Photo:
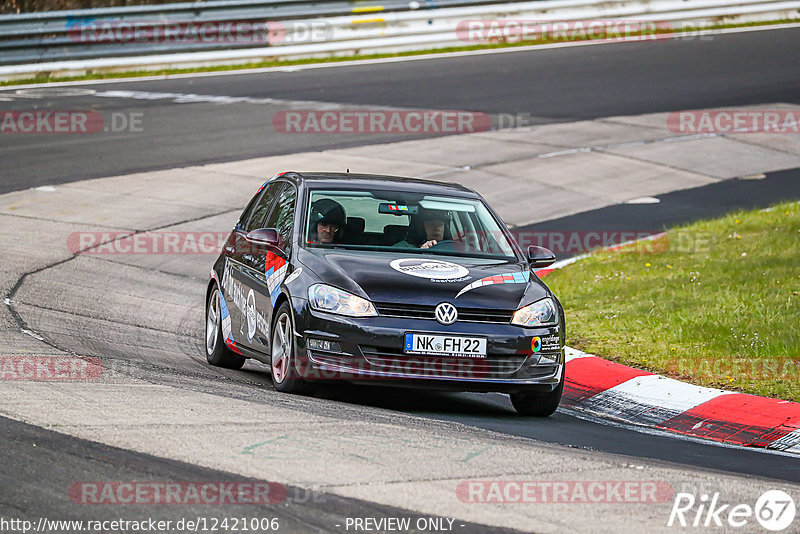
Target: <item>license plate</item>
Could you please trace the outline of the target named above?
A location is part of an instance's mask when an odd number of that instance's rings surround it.
[[[423,334],[405,333],[404,353],[408,354],[472,358],[486,358],[487,338]]]

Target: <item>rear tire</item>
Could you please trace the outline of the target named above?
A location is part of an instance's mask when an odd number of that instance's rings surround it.
[[[561,380],[559,384],[553,391],[544,394],[540,393],[518,393],[510,395],[511,401],[518,414],[526,416],[547,417],[553,414],[558,409],[563,391],[565,378],[565,365],[562,364]]]
[[[208,363],[214,366],[237,370],[241,368],[244,364],[246,359],[232,351],[226,346],[222,336],[222,324],[220,296],[220,289],[215,285],[209,297],[206,308],[206,354]]]
[[[281,392],[301,394],[307,394],[312,392],[312,388],[309,383],[301,379],[296,368],[296,353],[294,339],[294,330],[291,316],[292,312],[288,302],[284,302],[277,310],[272,330],[271,359],[272,379],[275,389]]]

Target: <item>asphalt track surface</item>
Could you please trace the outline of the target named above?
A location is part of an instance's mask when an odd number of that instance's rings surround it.
[[[14,503],[0,501],[0,517],[12,517],[37,523],[42,516],[50,519],[108,521],[120,519],[134,521],[150,518],[156,521],[172,521],[173,525],[181,518],[192,520],[205,517],[207,527],[211,518],[278,519],[281,533],[330,532],[345,524],[346,517],[410,517],[413,525],[422,516],[409,511],[360,500],[286,486],[276,490],[275,504],[159,504],[138,504],[134,510],[124,504],[77,504],[65,496],[75,485],[77,472],[83,482],[114,480],[166,483],[192,481],[247,484],[261,481],[87,441],[0,417],[0,461],[4,467],[0,474],[0,482],[6,488],[14,488]],[[487,532],[487,526],[458,520],[459,532],[478,533]],[[493,532],[519,532],[511,529],[491,527]],[[72,499],[81,500],[79,490],[70,494]]]
[[[717,36],[713,41],[668,41],[611,45],[388,64],[275,73],[125,83],[92,87],[97,90],[127,90],[251,97],[393,107],[478,110],[490,113],[529,113],[539,122],[555,122],[682,109],[757,104],[768,102],[800,102],[800,75],[795,58],[800,29]],[[4,139],[0,152],[2,192],[104,176],[176,166],[397,140],[398,136],[319,136],[313,137],[277,135],[269,129],[271,114],[284,107],[266,105],[262,115],[253,113],[253,104],[194,103],[175,106],[170,99],[140,100],[87,97],[43,97],[34,104],[54,109],[93,109],[103,112],[144,112],[145,132],[96,136],[15,136]],[[785,456],[654,435],[585,420],[563,409],[544,422],[516,416],[506,396],[416,392],[411,396],[399,390],[347,387],[323,389],[318,396],[370,407],[378,407],[470,425],[537,440],[706,469],[800,482],[800,462]],[[86,442],[0,418],[0,453],[4,467],[0,479],[5,487],[25,481],[19,501],[0,503],[0,510],[18,510],[22,501],[31,517],[50,509],[69,519],[69,503],[62,508],[51,499],[79,471],[84,479],[136,480],[157,472],[160,479],[219,479],[221,475],[197,467]],[[558,222],[558,228],[596,228],[599,220],[616,229],[654,228],[720,214],[734,207],[753,207],[788,198],[800,198],[797,170],[771,174],[763,181],[734,181],[665,196],[645,221],[634,206],[617,206],[573,216]],[[364,502],[339,498],[326,508],[314,503],[313,515],[327,520],[346,515],[397,515],[402,512]],[[267,373],[251,372],[230,373],[254,388],[270,384]],[[197,359],[201,336],[199,324],[196,340],[175,340]],[[34,100],[16,98],[2,103],[4,109],[30,109]],[[307,524],[310,512],[299,508],[295,518],[297,529],[325,526]],[[215,370],[192,365],[193,372],[205,372],[205,380],[218,377]],[[107,347],[84,347],[83,353],[106,352]],[[34,453],[30,443],[45,444]]]
[[[347,108],[385,106],[415,109],[455,109],[489,113],[496,121],[498,114],[520,114],[528,125],[624,115],[778,102],[800,103],[800,69],[796,68],[800,28],[719,35],[708,38],[676,39],[642,43],[622,43],[389,63],[245,74],[79,86],[99,91],[115,90],[275,99],[283,102],[269,104],[196,102],[174,105],[173,99],[137,100],[128,98],[58,97],[24,98],[15,96],[15,88],[0,91],[0,110],[91,110],[101,113],[108,122],[112,113],[141,113],[143,130],[77,135],[7,135],[0,145],[0,193],[37,186],[165,168],[394,141],[416,136],[349,134],[286,135],[277,133],[272,125],[273,116],[296,102],[295,109],[319,109],[327,102]]]
[[[689,189],[680,190],[658,196],[659,204],[616,204],[601,208],[514,229],[519,232],[534,232],[546,237],[551,230],[563,233],[588,231],[605,233],[617,243],[621,243],[622,233],[657,233],[673,227],[704,219],[716,218],[736,210],[750,210],[764,208],[776,203],[800,199],[800,168],[768,173],[761,179],[729,180]],[[566,259],[585,250],[571,250],[563,247],[556,251],[558,259]]]

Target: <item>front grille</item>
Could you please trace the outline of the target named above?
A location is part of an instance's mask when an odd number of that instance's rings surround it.
[[[483,358],[466,358],[431,356],[407,355],[400,349],[381,348],[362,346],[361,351],[373,370],[390,373],[423,375],[431,377],[462,378],[506,378],[518,371],[528,356],[515,354]]]
[[[387,303],[374,303],[379,315],[386,317],[408,318],[417,319],[435,320],[435,306]],[[458,322],[476,322],[498,324],[506,324],[510,323],[514,311],[494,309],[474,308],[464,308],[456,307],[458,312]]]

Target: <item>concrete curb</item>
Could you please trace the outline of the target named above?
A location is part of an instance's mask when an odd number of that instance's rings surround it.
[[[566,379],[562,404],[578,411],[631,424],[730,444],[783,451],[800,455],[800,403],[704,387],[690,384],[616,363],[567,347],[566,352]],[[536,271],[540,277],[586,257],[582,255],[559,262],[548,268]],[[656,234],[645,239],[655,239],[664,234]],[[608,250],[621,248],[622,244]]]
[[[800,454],[800,403],[698,386],[622,365],[568,347],[567,366],[567,381],[562,402],[567,406],[580,411],[632,424],[730,444],[771,449]]]

